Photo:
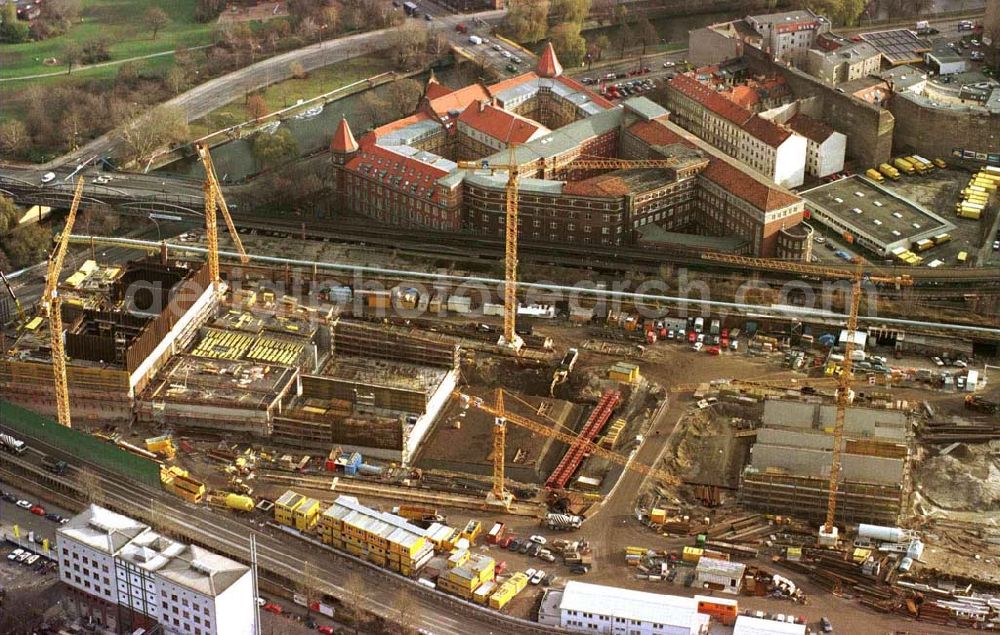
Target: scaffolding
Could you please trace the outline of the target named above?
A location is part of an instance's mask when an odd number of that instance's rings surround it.
[[[459,346],[452,341],[414,335],[394,326],[370,325],[339,320],[333,328],[333,349],[337,355],[353,356],[373,359],[384,359],[449,370],[457,368],[459,360]]]

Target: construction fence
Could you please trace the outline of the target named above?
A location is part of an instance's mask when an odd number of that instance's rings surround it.
[[[85,457],[88,462],[148,486],[160,488],[159,464],[154,461],[135,455],[83,432],[61,426],[57,422],[34,413],[4,400],[0,400],[0,430],[23,440],[29,447],[41,444],[48,445],[74,456]],[[45,447],[39,447],[41,451],[45,452]]]

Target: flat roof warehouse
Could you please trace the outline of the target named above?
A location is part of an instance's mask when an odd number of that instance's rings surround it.
[[[840,234],[849,233],[853,238],[855,243],[883,256],[891,256],[892,250],[898,247],[909,248],[913,242],[953,230],[956,225],[859,175],[854,176],[825,184],[801,193],[811,211],[812,218],[832,228]]]

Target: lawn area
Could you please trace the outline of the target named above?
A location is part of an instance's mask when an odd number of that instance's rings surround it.
[[[270,113],[292,105],[300,99],[309,99],[357,81],[392,70],[392,63],[388,56],[369,55],[354,58],[313,70],[303,79],[289,79],[270,85],[260,93],[264,97]],[[243,99],[241,98],[226,105],[191,123],[190,127],[192,138],[197,138],[214,131],[247,120]]]
[[[171,51],[180,45],[191,47],[211,42],[212,23],[198,23],[193,19],[195,0],[82,0],[81,18],[66,34],[50,39],[0,47],[0,78],[5,78],[47,73],[66,68],[61,62],[63,48],[68,41],[82,42],[103,37],[111,43],[109,49],[114,61],[166,51]],[[148,6],[160,6],[168,14],[170,21],[157,35],[155,41],[151,37],[151,33],[142,20]],[[103,73],[113,77],[118,68],[95,69],[92,73]],[[46,58],[60,59],[60,65],[48,66],[43,63]],[[22,88],[30,82],[16,82]]]

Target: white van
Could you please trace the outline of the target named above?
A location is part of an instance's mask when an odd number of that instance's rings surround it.
[[[436,589],[436,584],[432,581],[428,579],[424,578],[419,578],[417,582],[420,585],[430,589]]]
[[[468,41],[473,44],[476,45],[482,44],[482,38],[476,35],[473,35],[469,36]]]

